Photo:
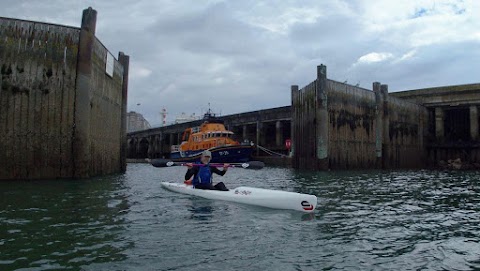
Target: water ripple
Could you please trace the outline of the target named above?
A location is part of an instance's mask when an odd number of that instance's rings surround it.
[[[180,181],[185,168],[158,169],[145,165],[129,165],[126,174],[78,181],[0,182],[2,197],[0,201],[0,270],[271,270],[480,270],[480,190],[478,172],[395,171],[297,172],[289,169],[269,168],[259,171],[232,169],[223,177],[215,177],[215,181],[223,180],[230,189],[241,185],[316,194],[320,201],[315,213],[309,214],[269,209],[227,202],[209,200],[173,193],[160,188],[159,181]]]

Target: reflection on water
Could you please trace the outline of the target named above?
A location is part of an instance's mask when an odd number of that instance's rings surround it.
[[[189,199],[192,203],[188,206],[188,210],[192,213],[191,214],[190,218],[195,220],[206,221],[207,221],[213,218],[213,213],[214,209],[212,206],[212,201],[196,197],[192,197]]]
[[[1,270],[11,270],[28,267],[35,269],[61,268],[67,266],[75,268],[94,262],[104,262],[117,261],[125,259],[124,250],[129,247],[128,242],[123,242],[122,232],[124,228],[124,222],[123,215],[129,210],[128,196],[122,193],[122,175],[115,178],[101,179],[101,178],[84,181],[61,180],[55,181],[33,181],[29,182],[19,181],[0,182],[2,194],[0,205],[0,242],[1,246],[0,263]]]

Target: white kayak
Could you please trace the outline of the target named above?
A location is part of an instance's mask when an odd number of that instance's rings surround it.
[[[180,193],[198,196],[210,199],[228,201],[253,205],[277,209],[293,210],[307,212],[313,212],[317,205],[317,198],[315,195],[305,194],[275,190],[247,187],[238,187],[229,191],[209,190],[195,189],[190,185],[178,183],[162,182],[161,185],[165,188],[172,191]]]

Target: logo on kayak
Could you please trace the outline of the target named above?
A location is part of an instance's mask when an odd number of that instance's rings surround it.
[[[314,209],[314,206],[307,201],[302,201],[301,204],[304,210],[309,211]]]
[[[236,194],[245,195],[249,195],[253,192],[246,190],[240,190],[236,189],[234,192]]]

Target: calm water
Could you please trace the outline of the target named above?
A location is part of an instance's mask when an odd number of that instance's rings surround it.
[[[310,215],[192,197],[163,190],[159,181],[177,181],[185,173],[185,168],[156,168],[143,164],[129,164],[127,174],[77,181],[0,182],[0,270],[480,270],[480,189],[478,172],[395,171],[391,172],[297,172],[288,169],[268,168],[259,171],[232,169],[223,177],[216,176],[215,181],[223,180],[230,188],[242,185],[310,193],[319,196],[319,204],[315,213]]]

